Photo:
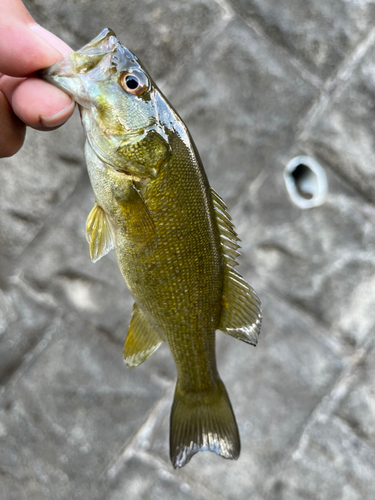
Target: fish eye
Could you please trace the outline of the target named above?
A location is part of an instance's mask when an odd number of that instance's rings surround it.
[[[145,74],[139,71],[135,70],[133,71],[124,73],[121,77],[121,84],[124,89],[129,93],[138,96],[143,94],[147,90],[148,86],[148,80]]]

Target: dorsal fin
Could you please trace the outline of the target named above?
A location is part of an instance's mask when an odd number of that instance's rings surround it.
[[[228,214],[226,205],[219,195],[211,188],[211,193],[220,234],[221,246],[224,259],[224,278],[221,319],[218,329],[234,337],[256,346],[258,340],[262,318],[261,302],[255,291],[252,288],[237,272],[233,267],[237,265],[236,258],[239,254],[238,250],[239,246],[238,243],[239,239],[233,225],[230,215]]]
[[[138,366],[154,352],[156,351],[163,341],[141,311],[136,304],[133,305],[132,317],[125,343],[123,355],[127,367],[132,368]]]

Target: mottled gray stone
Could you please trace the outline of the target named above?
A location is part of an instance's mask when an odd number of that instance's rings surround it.
[[[362,40],[373,26],[375,17],[375,6],[372,1],[340,0],[332,0],[328,2],[321,0],[306,0],[302,2],[297,0],[289,0],[282,2],[275,2],[271,0],[229,0],[237,12],[251,22],[255,21],[276,44],[288,50],[291,54],[304,62],[311,72],[316,73],[324,79],[333,73],[343,60]]]
[[[0,177],[0,203],[1,217],[0,221],[1,247],[1,253],[13,258],[22,252],[35,237],[43,226],[44,221],[54,207],[64,201],[72,192],[84,168],[83,157],[83,136],[77,114],[69,122],[67,126],[47,134],[29,130],[25,144],[21,151],[14,157],[1,160]]]
[[[212,184],[228,202],[243,244],[239,270],[262,297],[265,314],[259,345],[255,349],[218,332],[218,367],[229,392],[243,440],[241,458],[233,463],[208,452],[197,454],[185,468],[174,471],[169,460],[169,415],[177,372],[170,352],[165,344],[136,370],[126,370],[121,356],[133,302],[111,253],[94,265],[90,260],[85,234],[85,221],[94,201],[83,161],[83,135],[77,114],[67,125],[52,133],[29,132],[24,149],[13,158],[1,161],[0,178],[0,498],[12,500],[114,500],[120,498],[229,500],[372,499],[374,495],[374,426],[372,337],[375,305],[373,99],[374,73],[371,37],[374,2],[287,2],[207,0],[150,2],[26,0],[37,20],[77,49],[106,26],[114,28],[120,39],[140,57],[190,127]],[[281,176],[287,161],[303,153],[318,158],[328,174],[329,194],[323,206],[304,212],[291,203]]]
[[[178,477],[178,475],[165,468],[161,468],[159,463],[147,463],[136,456],[131,456],[123,465],[116,479],[112,481],[110,486],[104,495],[107,500],[123,500],[125,497],[134,500],[142,500],[147,498],[149,500],[164,500],[167,498],[178,500],[202,500],[208,497],[200,495],[193,483],[189,485]]]
[[[273,46],[261,39],[241,21],[235,20],[220,35],[203,53],[192,69],[187,70],[181,80],[168,97],[184,119],[196,143],[210,182],[226,200],[236,198],[241,190],[243,184],[255,179],[264,166],[275,162],[279,156],[289,149],[293,136],[293,130],[299,116],[305,112],[314,99],[314,91],[296,72],[294,68],[286,61],[281,59]]]
[[[62,38],[76,50],[90,41],[106,27],[112,28],[121,42],[136,54],[142,61],[155,79],[172,77],[178,67],[189,61],[199,46],[206,38],[214,35],[224,13],[218,3],[208,0],[191,0],[187,3],[176,0],[161,0],[157,2],[146,0],[134,2],[124,2],[120,0],[112,0],[101,2],[67,0],[63,2],[56,0],[26,0],[26,4],[39,22]]]
[[[1,321],[2,325],[0,337],[0,385],[4,386],[8,380],[20,367],[31,350],[41,341],[48,331],[56,328],[56,322],[58,317],[58,313],[56,305],[52,299],[28,291],[16,285],[5,293],[1,295],[3,308],[1,311]]]
[[[343,185],[327,167],[329,193],[324,205],[308,210],[302,210],[294,205],[287,195],[282,173],[284,168],[282,163],[264,171],[260,179],[243,194],[242,201],[233,214],[242,240],[244,268],[256,275],[290,300],[312,313],[330,329],[330,335],[334,336],[338,333],[348,344],[362,344],[375,327],[375,318],[371,312],[375,307],[374,283],[375,261],[373,250],[375,246],[374,225],[366,216],[358,211],[358,198]]]
[[[145,371],[126,370],[122,357],[122,350],[105,336],[74,316],[64,319],[59,330],[24,375],[2,398],[0,413],[1,434],[0,441],[0,468],[5,475],[10,474],[28,490],[28,483],[36,483],[38,499],[93,498],[99,476],[116,454],[120,453],[126,443],[146,418],[154,403],[163,395],[164,389],[153,381],[152,376]]]
[[[10,476],[5,476],[2,474],[0,485],[0,498],[8,500],[32,500],[36,499],[33,488],[31,483],[29,486],[26,492],[25,487],[18,483],[19,482]]]
[[[17,313],[15,307],[11,298],[8,293],[4,293],[3,291],[0,291],[0,335],[3,335],[10,323],[17,319]]]
[[[304,423],[316,405],[327,391],[340,371],[341,363],[328,346],[316,339],[316,332],[319,328],[262,290],[265,315],[260,342],[256,349],[226,336],[218,331],[218,368],[227,388],[238,421],[242,446],[241,455],[238,461],[228,461],[208,452],[197,454],[183,471],[190,481],[206,484],[207,477],[216,477],[210,487],[228,499],[251,498],[261,489],[265,478],[271,469],[277,465],[298,439],[303,430]],[[165,408],[164,418],[156,428],[147,446],[148,451],[169,462],[169,409]]]
[[[341,175],[351,184],[373,202],[375,197],[375,120],[374,116],[375,104],[375,58],[372,44],[361,62],[354,69],[350,79],[346,79],[333,95],[331,99],[326,106],[322,106],[313,122],[302,134],[301,142],[304,146],[314,150],[324,161]]]
[[[358,500],[374,498],[375,492],[374,472],[375,464],[375,451],[351,432],[349,428],[341,424],[339,420],[324,416],[312,424],[306,431],[297,449],[294,453],[285,470],[275,481],[267,500],[292,500],[296,499],[313,500],[341,500],[345,499]]]
[[[336,414],[346,422],[354,431],[359,436],[367,441],[375,448],[375,390],[374,386],[375,374],[375,353],[373,349],[358,367],[347,389],[347,393],[341,402],[336,412]]]

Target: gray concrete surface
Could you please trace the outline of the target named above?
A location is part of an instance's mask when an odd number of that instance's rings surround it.
[[[227,201],[243,243],[239,270],[262,296],[265,316],[259,346],[255,349],[218,332],[218,362],[238,419],[243,448],[238,462],[226,461],[211,453],[199,453],[185,468],[174,472],[168,457],[169,412],[177,373],[166,345],[136,370],[126,370],[122,358],[122,349],[133,302],[111,254],[93,266],[85,238],[85,220],[94,202],[83,157],[83,135],[77,114],[63,128],[47,134],[29,130],[25,146],[14,158],[1,160],[0,177],[0,385],[0,500],[226,499],[231,500],[372,500],[375,496],[375,403],[374,376],[375,278],[375,51],[375,2],[367,1],[318,0],[273,2],[266,0],[141,0],[136,2],[112,0],[26,0],[26,5],[39,22],[77,49],[108,25],[140,58],[187,123],[198,146],[211,183]],[[323,206],[303,211],[290,202],[281,173],[290,159],[299,154],[314,156],[326,170],[330,191]]]

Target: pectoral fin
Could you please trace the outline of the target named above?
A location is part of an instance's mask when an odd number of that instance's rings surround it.
[[[86,226],[86,237],[89,245],[91,261],[96,262],[111,251],[114,247],[114,239],[113,232],[110,221],[102,208],[95,202],[94,206],[87,219]]]
[[[156,351],[163,341],[141,311],[136,304],[134,304],[131,322],[124,346],[124,357],[127,368],[132,368],[138,366],[154,352]]]
[[[222,252],[224,257],[224,281],[222,301],[222,309],[220,323],[218,328],[225,333],[250,344],[256,345],[259,336],[262,318],[261,302],[256,293],[248,283],[235,271],[234,266],[237,266],[236,258],[240,253],[236,250],[240,247],[237,243],[239,240],[232,223],[225,204],[218,194],[211,188],[211,193],[220,234]]]
[[[151,254],[155,249],[157,245],[157,238],[155,226],[149,211],[139,192],[133,184],[132,184],[126,200],[118,201],[126,223],[127,237],[134,248],[134,252],[143,251]]]

